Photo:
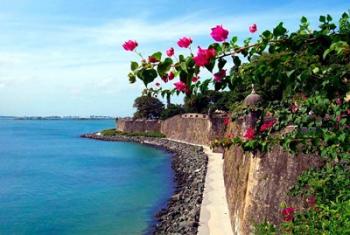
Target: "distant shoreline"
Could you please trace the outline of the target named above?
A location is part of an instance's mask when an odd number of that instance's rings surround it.
[[[0,116],[0,120],[117,120],[118,118],[117,116],[117,118],[109,116],[95,116],[93,115],[89,117],[77,116]]]
[[[95,133],[90,134],[84,134],[80,137],[106,141],[132,142],[149,145],[158,148],[164,149],[172,153],[171,161],[174,172],[175,191],[173,196],[169,199],[166,207],[161,210],[155,215],[157,223],[150,228],[145,234],[197,234],[198,230],[200,213],[203,196],[204,186],[207,169],[208,157],[204,152],[202,147],[192,145],[161,138],[115,135],[117,136],[102,136]]]

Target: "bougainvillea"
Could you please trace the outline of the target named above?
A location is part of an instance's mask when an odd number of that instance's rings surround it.
[[[251,33],[255,33],[257,30],[257,26],[258,25],[254,24],[250,26],[249,29],[249,30]]]
[[[340,229],[350,229],[350,222],[344,215],[349,215],[350,207],[350,197],[342,197],[342,203],[336,197],[344,194],[341,187],[350,188],[350,168],[348,163],[350,159],[350,19],[349,13],[344,13],[336,25],[330,15],[319,17],[319,29],[311,29],[307,19],[302,16],[299,28],[294,32],[289,32],[281,22],[273,30],[262,30],[256,42],[252,42],[252,38],[245,39],[240,46],[237,36],[228,37],[230,32],[220,24],[208,30],[208,35],[212,43],[206,47],[199,44],[198,50],[194,55],[190,48],[194,42],[188,37],[182,37],[177,43],[180,48],[188,48],[188,54],[180,54],[166,53],[168,57],[162,58],[162,52],[156,52],[149,56],[155,58],[154,62],[146,61],[141,59],[140,63],[132,61],[128,80],[133,83],[138,78],[148,87],[158,77],[162,78],[167,75],[168,81],[173,80],[174,89],[167,89],[160,87],[151,91],[167,95],[184,93],[188,100],[198,97],[204,97],[211,90],[223,92],[229,90],[232,94],[232,121],[253,111],[259,113],[256,125],[240,135],[226,136],[221,140],[215,140],[213,146],[229,147],[236,144],[246,151],[265,153],[273,145],[279,144],[287,151],[294,154],[299,152],[317,154],[330,164],[321,174],[313,173],[315,178],[302,176],[309,188],[303,193],[318,199],[312,210],[302,210],[288,214],[286,224],[282,224],[279,231],[285,232],[296,231],[302,234],[311,234],[310,225],[318,233],[322,228],[339,234]],[[251,84],[255,84],[255,90],[264,99],[256,109],[242,105],[243,100],[251,91]],[[342,176],[333,191],[325,192],[318,188],[318,184],[323,184],[322,177],[331,180],[335,173]],[[247,33],[256,33],[258,28],[257,23],[247,27]],[[338,217],[330,225],[326,220],[330,215]],[[131,52],[137,47],[131,47],[123,47]],[[340,163],[348,167],[338,169]],[[201,80],[192,78],[201,76]],[[307,229],[302,222],[309,225]],[[315,220],[312,225],[310,218]]]
[[[222,25],[217,25],[217,26],[212,28],[211,30],[211,34],[210,34],[213,39],[218,42],[222,42],[226,40],[228,36],[229,32],[228,30],[224,29]]]
[[[133,51],[138,45],[139,44],[135,41],[133,40],[129,40],[127,41],[123,44],[123,48],[128,51]]]
[[[184,37],[180,39],[179,40],[177,43],[179,47],[183,48],[187,48],[191,45],[192,41],[192,39],[188,37]]]

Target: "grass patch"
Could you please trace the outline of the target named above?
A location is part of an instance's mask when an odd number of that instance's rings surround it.
[[[160,138],[164,138],[167,137],[163,134],[159,132],[154,131],[146,132],[127,132],[119,131],[115,129],[107,129],[102,131],[101,130],[101,135],[106,136],[114,136],[118,135],[129,136],[138,136],[149,137]]]

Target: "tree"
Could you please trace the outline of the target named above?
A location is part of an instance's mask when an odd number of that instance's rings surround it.
[[[138,110],[134,113],[134,117],[137,118],[155,119],[159,118],[161,113],[164,109],[164,104],[158,99],[152,96],[147,95],[143,95],[135,99],[133,107],[134,107]]]
[[[164,120],[168,118],[172,117],[176,115],[184,113],[185,111],[182,105],[173,104],[169,104],[166,109],[163,110],[160,117],[163,121]]]

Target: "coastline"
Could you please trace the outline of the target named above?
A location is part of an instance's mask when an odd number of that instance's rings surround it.
[[[157,223],[148,230],[147,234],[197,234],[199,225],[204,189],[206,175],[207,171],[208,157],[204,151],[203,147],[162,138],[145,137],[135,136],[124,136],[120,135],[108,137],[99,135],[93,133],[91,134],[84,134],[80,136],[83,138],[88,138],[97,140],[108,141],[131,142],[149,145],[158,148],[160,148],[172,153],[171,164],[174,171],[174,176],[175,188],[174,193],[167,203],[167,206],[159,211],[155,216]]]

